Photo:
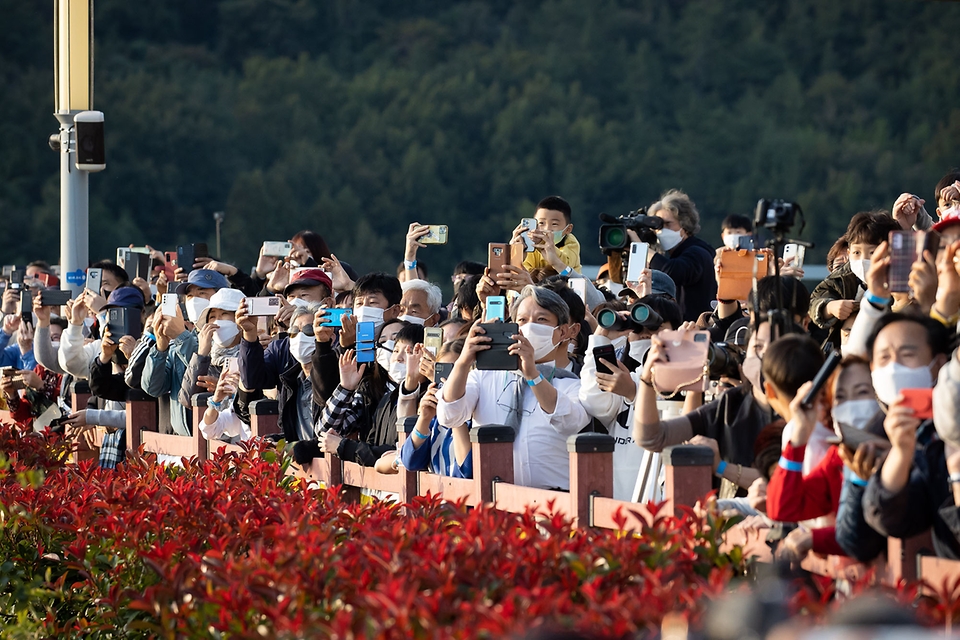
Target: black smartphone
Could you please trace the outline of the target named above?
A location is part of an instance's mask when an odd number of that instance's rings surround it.
[[[208,251],[206,243],[195,243],[193,244],[178,246],[177,251],[177,265],[187,273],[193,270],[197,258],[202,257],[208,257]]]
[[[514,323],[483,323],[479,325],[484,329],[486,336],[492,338],[490,349],[477,352],[476,366],[477,370],[497,370],[514,371],[519,369],[519,356],[510,354],[506,351],[515,341],[513,337],[519,333],[518,324]]]
[[[25,275],[25,270],[14,268],[10,274],[10,283],[9,288],[15,290],[23,290],[23,283]]]
[[[122,336],[127,335],[131,336],[136,339],[140,339],[142,331],[141,311],[135,308],[115,307],[107,310],[107,327],[113,340],[118,341]]]
[[[813,385],[801,401],[801,405],[805,408],[812,407],[815,399],[818,394],[842,360],[842,355],[840,351],[834,350],[828,357],[817,373],[813,380]]]
[[[68,301],[72,299],[72,292],[68,290],[50,289],[43,289],[39,294],[40,306],[60,306],[65,305]]]
[[[597,373],[613,374],[613,370],[605,362],[616,363],[616,352],[613,345],[600,345],[593,348],[593,352]]]
[[[29,289],[24,289],[20,291],[20,313],[22,322],[32,322],[32,311],[33,307],[32,294]]]
[[[454,363],[442,363],[436,362],[434,370],[434,382],[438,387],[442,386],[442,380],[449,378],[454,367]]]

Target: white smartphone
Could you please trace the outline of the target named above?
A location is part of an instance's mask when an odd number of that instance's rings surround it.
[[[89,268],[87,271],[85,288],[98,295],[100,294],[102,282],[102,268]]]
[[[289,255],[293,245],[289,242],[269,241],[264,241],[262,249],[262,253],[264,256],[285,257]]]
[[[270,317],[275,316],[280,309],[280,302],[278,298],[274,296],[268,297],[246,297],[248,315],[253,316],[266,316]]]
[[[239,361],[238,357],[226,357],[225,362],[226,369],[228,373],[239,373]]]
[[[805,255],[805,247],[795,243],[789,243],[784,246],[783,255],[784,262],[790,257],[794,258],[793,267],[802,268]]]
[[[529,253],[535,251],[535,245],[528,232],[522,232],[521,234],[525,247],[525,252]],[[538,227],[537,219],[533,218],[523,218],[520,223],[529,231],[536,230]]]
[[[179,304],[179,295],[167,293],[162,295],[161,302],[161,314],[166,317],[176,317],[177,313],[177,308]]]
[[[634,283],[640,281],[642,270],[646,268],[649,249],[649,245],[641,242],[632,242],[630,248],[627,276],[626,281]]]
[[[568,281],[570,288],[574,290],[584,303],[586,305],[586,280],[583,278],[570,278]]]

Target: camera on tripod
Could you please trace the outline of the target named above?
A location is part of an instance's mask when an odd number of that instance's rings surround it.
[[[757,229],[765,228],[777,233],[786,234],[794,225],[798,214],[803,222],[803,213],[799,204],[778,199],[771,200],[761,199],[757,205],[755,217],[755,225]]]
[[[625,251],[630,243],[630,239],[626,231],[632,230],[637,233],[641,241],[650,244],[656,243],[657,238],[656,231],[663,227],[663,221],[660,217],[646,215],[646,208],[642,208],[617,217],[602,213],[598,216],[603,223],[600,227],[599,242],[601,250],[606,254]]]

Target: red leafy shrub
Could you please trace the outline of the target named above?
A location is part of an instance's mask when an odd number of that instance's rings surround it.
[[[43,636],[300,636],[418,638],[501,637],[543,625],[601,632],[610,637],[626,637],[656,629],[666,612],[684,611],[696,619],[707,599],[722,591],[738,567],[739,558],[718,552],[722,524],[686,513],[678,518],[658,513],[639,536],[575,529],[564,519],[511,514],[488,508],[471,509],[429,498],[402,505],[377,502],[367,505],[345,503],[337,491],[308,490],[287,475],[275,451],[258,449],[208,462],[188,461],[183,469],[158,466],[150,459],[134,458],[114,472],[89,465],[62,466],[56,453],[48,457],[5,427],[0,429],[0,442],[24,445],[0,471],[0,559],[0,622]],[[23,481],[32,468],[45,469],[46,476]]]

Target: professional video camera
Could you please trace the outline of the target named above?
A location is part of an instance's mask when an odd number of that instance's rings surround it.
[[[755,217],[755,225],[757,229],[762,228],[770,229],[776,233],[785,234],[794,226],[796,217],[799,214],[802,223],[804,221],[802,209],[799,204],[778,199],[773,200],[761,199],[757,205]]]
[[[626,230],[632,230],[636,232],[642,242],[653,244],[657,241],[656,231],[663,227],[663,221],[660,217],[646,215],[646,208],[642,208],[617,217],[604,213],[599,214],[600,220],[605,223],[600,226],[599,242],[601,250],[606,254],[625,251],[631,242]]]
[[[710,380],[717,380],[724,377],[734,379],[740,379],[740,366],[745,358],[745,353],[742,347],[731,343],[722,342],[710,344],[708,359],[709,375]]]
[[[645,330],[656,331],[664,322],[662,317],[649,306],[639,301],[630,307],[627,319],[622,317],[619,313],[611,309],[602,309],[597,316],[597,321],[600,326],[606,329],[616,331],[628,331],[641,332]]]

